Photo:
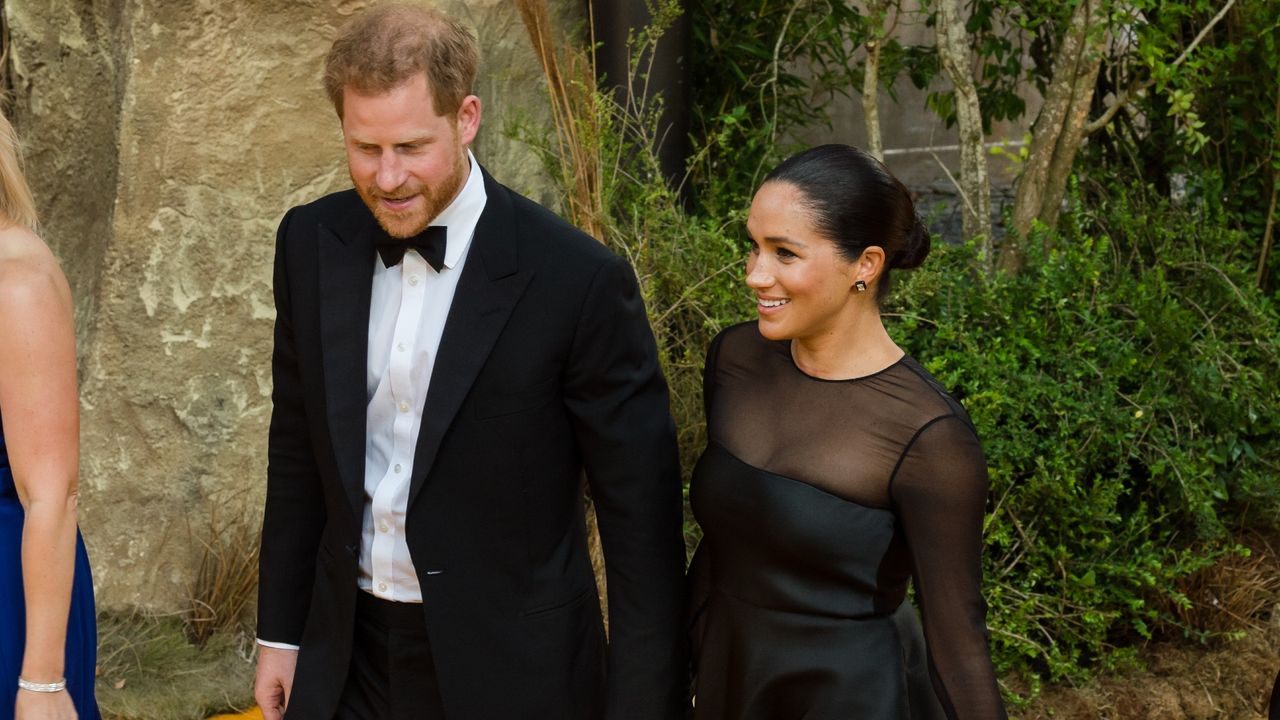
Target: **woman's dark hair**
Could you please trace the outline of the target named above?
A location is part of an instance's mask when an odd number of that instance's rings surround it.
[[[842,256],[851,261],[856,260],[867,246],[879,246],[885,251],[886,262],[878,283],[877,300],[883,299],[890,287],[890,269],[907,269],[919,266],[928,255],[931,245],[930,235],[915,211],[909,191],[881,162],[862,150],[844,144],[827,144],[793,155],[768,174],[763,183],[782,182],[793,186],[801,196],[803,205],[815,230],[835,243]]]

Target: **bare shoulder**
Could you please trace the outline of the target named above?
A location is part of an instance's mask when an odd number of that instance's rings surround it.
[[[66,280],[56,259],[46,244],[33,231],[21,226],[0,227],[0,310],[22,310],[42,307],[67,305],[70,301],[70,291]]]

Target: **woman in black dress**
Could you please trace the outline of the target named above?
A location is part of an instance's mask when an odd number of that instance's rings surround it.
[[[700,720],[878,720],[929,717],[940,704],[948,719],[992,719],[1006,716],[989,658],[981,584],[981,531],[987,495],[987,470],[972,424],[961,406],[890,339],[878,312],[892,269],[918,266],[931,245],[905,187],[871,156],[847,145],[825,145],[790,158],[768,176],[754,198],[747,223],[751,244],[746,281],[757,297],[758,322],[731,327],[715,338],[706,363],[705,390],[709,443],[694,472],[690,499],[705,536],[693,560],[696,684],[694,717]],[[922,612],[928,671],[913,671],[911,655],[921,640],[904,601],[912,577]]]

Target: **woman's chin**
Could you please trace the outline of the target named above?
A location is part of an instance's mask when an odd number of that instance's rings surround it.
[[[781,340],[786,340],[791,338],[791,334],[785,331],[785,327],[772,318],[763,317],[759,317],[757,323],[759,332],[767,339],[776,341]]]

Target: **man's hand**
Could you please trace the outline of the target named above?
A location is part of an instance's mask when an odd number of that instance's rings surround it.
[[[255,699],[262,711],[264,720],[282,720],[289,701],[298,654],[296,650],[283,649],[259,646],[255,687]]]

